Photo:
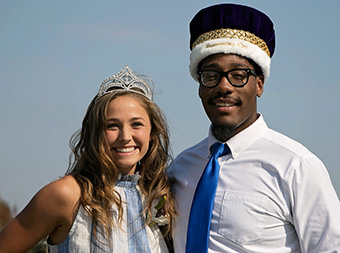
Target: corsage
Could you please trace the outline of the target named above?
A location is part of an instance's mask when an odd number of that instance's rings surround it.
[[[167,215],[166,215],[163,207],[166,202],[166,197],[164,194],[159,200],[157,204],[154,207],[152,211],[152,217],[151,221],[149,225],[153,225],[156,224],[159,226],[164,226],[168,224],[169,222],[167,217],[169,216]]]

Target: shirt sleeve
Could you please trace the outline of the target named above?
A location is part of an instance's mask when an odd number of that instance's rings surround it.
[[[294,225],[300,241],[300,245],[303,252],[340,252],[340,203],[334,188],[333,187],[328,173],[322,162],[316,157],[311,155],[293,163],[290,171],[288,177],[290,191],[291,205]]]

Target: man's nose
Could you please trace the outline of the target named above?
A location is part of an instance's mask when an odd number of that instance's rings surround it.
[[[223,94],[226,93],[230,93],[234,91],[234,88],[228,80],[226,76],[223,76],[220,81],[216,87],[217,90]]]

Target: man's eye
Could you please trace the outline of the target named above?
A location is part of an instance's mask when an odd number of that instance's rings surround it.
[[[238,80],[242,80],[246,78],[247,76],[247,72],[243,71],[238,71],[230,73],[233,79]]]
[[[216,80],[218,77],[219,76],[215,73],[208,73],[210,72],[204,74],[204,79],[208,81],[212,80]]]

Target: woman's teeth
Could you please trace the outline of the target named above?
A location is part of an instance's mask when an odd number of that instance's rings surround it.
[[[128,153],[134,151],[135,148],[133,147],[130,147],[126,148],[116,148],[117,151],[123,153]]]

